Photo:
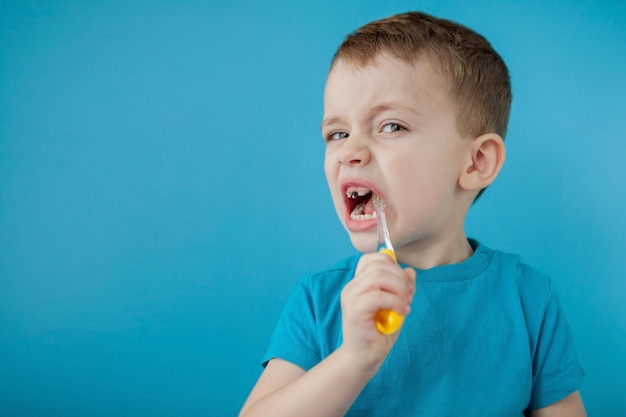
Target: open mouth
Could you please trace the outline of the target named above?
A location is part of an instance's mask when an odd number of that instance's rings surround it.
[[[345,191],[346,200],[345,201],[347,209],[350,213],[350,217],[354,220],[368,220],[376,218],[376,211],[372,199],[374,192],[368,188],[360,186],[348,186]]]

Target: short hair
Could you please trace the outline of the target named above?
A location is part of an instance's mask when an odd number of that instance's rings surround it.
[[[340,59],[364,66],[374,63],[379,54],[387,53],[408,63],[412,63],[424,58],[431,64],[448,90],[449,99],[453,107],[459,132],[464,135],[478,136],[485,133],[498,133],[503,139],[506,133],[512,97],[509,74],[507,67],[503,60],[484,37],[470,29],[457,23],[418,12],[407,12],[369,23],[349,34],[334,55],[331,66]]]

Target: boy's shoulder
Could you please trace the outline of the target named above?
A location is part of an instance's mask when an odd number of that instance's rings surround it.
[[[361,255],[359,254],[345,257],[334,264],[317,271],[303,275],[300,280],[300,284],[306,287],[313,288],[320,290],[324,289],[329,290],[333,288],[341,287],[347,283],[352,278]]]
[[[486,248],[486,250],[491,251],[494,265],[502,268],[503,272],[506,272],[515,276],[519,283],[525,286],[548,289],[551,287],[551,280],[548,275],[523,261],[520,255],[493,249]]]
[[[503,286],[514,287],[522,306],[534,311],[541,311],[545,306],[549,299],[555,297],[552,280],[550,276],[523,261],[520,255],[497,250],[491,250],[492,254],[492,260],[490,269],[492,274],[496,274],[499,280],[503,280]]]

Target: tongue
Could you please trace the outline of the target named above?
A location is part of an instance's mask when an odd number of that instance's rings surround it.
[[[373,214],[376,210],[373,203],[373,199],[371,197],[367,202],[364,208],[364,214]]]

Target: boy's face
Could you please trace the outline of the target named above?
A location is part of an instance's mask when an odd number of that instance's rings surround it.
[[[387,219],[392,243],[401,262],[418,266],[426,261],[423,257],[442,257],[462,240],[466,243],[463,224],[469,200],[458,186],[458,179],[471,153],[471,140],[461,136],[457,130],[454,113],[441,82],[427,63],[421,61],[411,64],[382,54],[372,65],[361,67],[346,61],[337,61],[328,76],[324,98],[324,118],[322,124],[322,133],[327,144],[325,159],[325,172],[335,208],[355,247],[362,252],[374,251],[376,247],[376,219],[371,216],[374,210],[373,205],[367,194],[361,198],[349,198],[347,194],[376,192],[385,202]]]

